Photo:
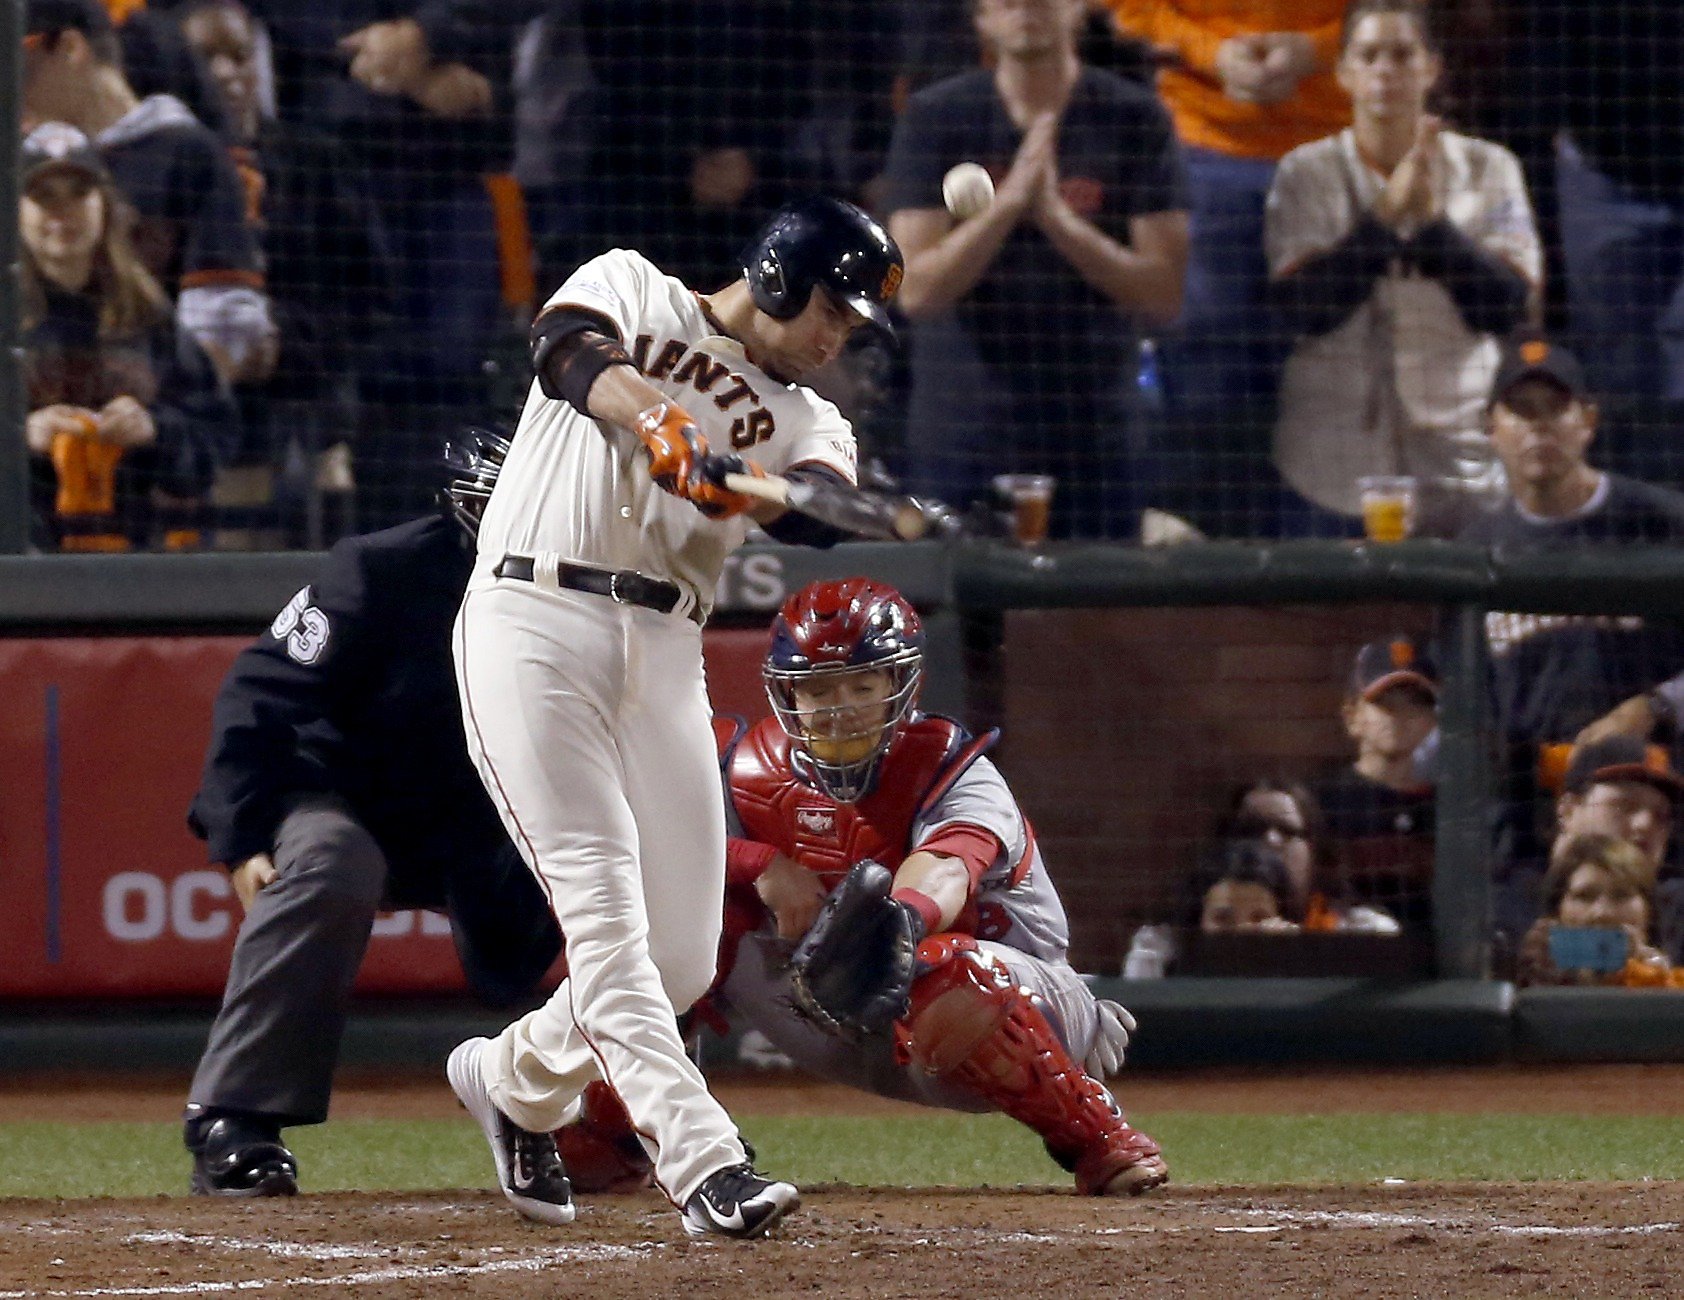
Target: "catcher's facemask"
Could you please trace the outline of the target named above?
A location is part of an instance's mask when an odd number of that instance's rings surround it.
[[[882,758],[915,705],[921,679],[923,634],[917,613],[894,588],[857,578],[809,584],[788,600],[774,623],[772,644],[762,671],[768,697],[780,723],[794,743],[799,766],[829,795],[840,802],[853,803],[870,791]]]

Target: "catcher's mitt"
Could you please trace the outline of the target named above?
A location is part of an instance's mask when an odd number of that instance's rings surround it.
[[[832,1033],[851,1038],[884,1032],[908,1010],[916,947],[924,932],[923,922],[914,910],[890,898],[892,874],[879,863],[867,860],[856,863],[827,899],[790,960],[791,999],[798,1013]]]

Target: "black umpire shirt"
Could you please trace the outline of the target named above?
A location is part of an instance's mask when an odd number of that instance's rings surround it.
[[[278,824],[299,796],[329,792],[343,798],[383,850],[389,866],[387,897],[396,906],[445,906],[457,912],[465,884],[480,894],[497,878],[532,886],[529,897],[548,915],[531,877],[520,862],[466,752],[450,646],[452,624],[472,569],[473,553],[458,525],[442,514],[340,542],[332,548],[317,578],[295,595],[266,632],[238,656],[217,697],[202,783],[189,813],[189,826],[208,842],[211,859],[230,865],[272,849]]]

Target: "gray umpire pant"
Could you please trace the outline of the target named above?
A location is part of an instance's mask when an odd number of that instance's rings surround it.
[[[259,893],[238,934],[224,998],[189,1092],[189,1101],[208,1108],[260,1113],[290,1124],[324,1122],[352,986],[363,958],[387,877],[387,862],[373,839],[338,797],[316,796],[300,803],[280,824],[272,856],[278,874],[274,882]]]

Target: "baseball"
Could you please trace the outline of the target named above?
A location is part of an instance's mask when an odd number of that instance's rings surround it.
[[[974,162],[962,162],[950,169],[943,178],[942,193],[947,210],[957,219],[966,220],[987,210],[994,198],[994,185],[986,169]]]

